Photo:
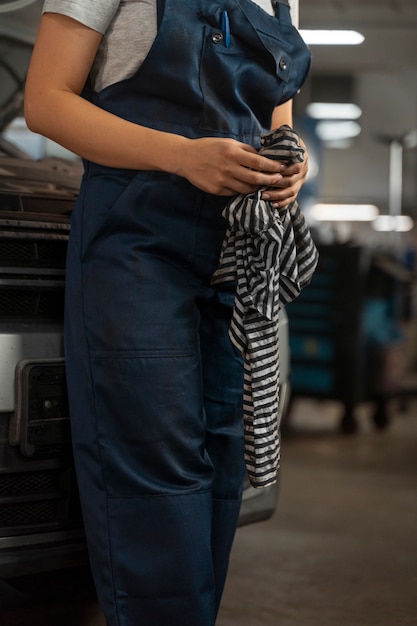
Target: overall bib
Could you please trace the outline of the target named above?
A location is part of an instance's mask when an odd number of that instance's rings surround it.
[[[239,513],[244,467],[242,412],[242,359],[227,337],[234,296],[234,284],[209,285],[217,265],[226,225],[221,213],[228,199],[203,193],[180,177],[162,172],[122,170],[85,162],[85,174],[73,216],[67,260],[65,346],[75,460],[93,574],[108,626],[214,626]],[[309,52],[291,23],[287,5],[277,4],[277,18],[271,17],[250,0],[209,1],[205,0],[160,0],[158,7],[158,33],[149,54],[134,76],[88,96],[99,106],[131,122],[193,138],[206,136],[231,137],[259,147],[260,134],[269,129],[273,107],[293,96],[305,78],[309,64]]]

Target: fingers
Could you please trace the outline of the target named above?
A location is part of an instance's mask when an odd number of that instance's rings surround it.
[[[252,170],[245,168],[247,169],[239,173],[241,181],[249,185],[253,190],[257,189],[261,187],[275,187],[278,185],[283,184],[283,178],[282,174],[278,173],[269,173]]]
[[[255,149],[248,145],[244,144],[240,144],[240,148],[242,152],[241,161],[242,165],[254,171],[272,174],[277,174],[283,172],[286,167],[282,162],[260,155]]]
[[[308,171],[308,161],[307,159],[303,162],[284,166],[282,173],[282,178],[280,182],[273,187],[272,186],[263,192],[261,198],[270,202],[274,208],[282,208],[295,201],[300,190],[306,179]]]
[[[292,182],[286,177],[284,177],[284,181],[285,187],[276,188],[269,188],[263,192],[261,196],[263,200],[269,201],[276,208],[281,208],[286,206],[295,200],[302,186],[302,181],[298,180]]]
[[[248,194],[262,187],[276,187],[282,180],[282,164],[261,156],[250,146],[231,139],[201,138],[193,141],[179,168],[178,173],[185,176],[188,180],[201,189],[217,195],[232,195],[240,193]]]
[[[269,187],[274,188],[283,183],[283,173],[284,165],[281,163],[262,156],[257,153],[255,149],[244,144],[240,144],[237,153],[230,160],[230,173],[234,180],[233,188],[238,188],[240,193],[250,193],[262,187]]]
[[[217,195],[229,196],[240,193],[245,194],[251,193],[260,188],[267,188],[265,198],[279,204],[291,202],[296,196],[306,175],[306,166],[302,164],[287,165],[260,155],[254,148],[231,139],[207,138],[199,138],[192,141],[183,157],[176,173],[184,176],[193,184],[204,191]]]

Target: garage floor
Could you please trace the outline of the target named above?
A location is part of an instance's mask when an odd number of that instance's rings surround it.
[[[290,431],[283,440],[282,485],[277,513],[271,520],[239,529],[233,552],[229,577],[217,626],[414,626],[417,622],[417,399],[412,399],[404,413],[392,402],[390,427],[378,432],[373,426],[368,405],[358,407],[359,432],[354,435],[338,435],[340,407],[333,403],[299,400],[294,404]],[[105,626],[100,612],[89,590],[88,580],[80,585],[81,571],[31,581],[42,592],[50,585],[49,602],[43,600],[35,604],[22,593],[3,589],[0,596],[0,625],[8,626]]]
[[[415,626],[417,622],[417,404],[414,400],[405,413],[396,413],[388,431],[376,432],[369,417],[369,407],[361,407],[359,418],[360,432],[354,436],[336,435],[339,417],[338,406],[320,403],[298,403],[293,414],[293,435],[284,440],[281,496],[277,513],[271,521],[238,531],[228,584],[218,626]]]

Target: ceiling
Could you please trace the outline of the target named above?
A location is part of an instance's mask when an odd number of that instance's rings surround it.
[[[324,149],[322,171],[321,200],[333,202],[353,201],[377,203],[383,213],[389,211],[392,182],[390,175],[392,141],[401,138],[417,128],[417,0],[300,0],[300,29],[352,29],[360,31],[366,38],[360,46],[311,46],[313,60],[309,79],[299,96],[298,109],[302,110],[310,100],[332,101],[335,89],[346,87],[351,100],[361,107],[362,115],[360,119],[361,133],[347,150]],[[405,149],[402,154],[403,173],[399,191],[404,212],[417,216],[417,150]],[[327,83],[328,93],[317,93],[317,84],[322,89]],[[345,100],[346,92],[340,99]]]
[[[314,60],[313,69],[317,71],[332,70],[344,71],[375,70],[402,70],[407,67],[415,68],[417,61],[417,0],[300,0],[300,28],[330,28],[359,30],[365,37],[365,42],[359,46],[354,46],[349,49],[345,47],[314,47]]]
[[[300,28],[358,29],[365,37],[365,42],[358,46],[312,46],[313,61],[309,79],[297,98],[296,109],[302,111],[315,94],[315,85],[349,86],[351,99],[361,107],[363,113],[360,122],[363,131],[348,150],[324,149],[321,177],[320,199],[330,201],[372,201],[380,205],[385,212],[388,208],[390,155],[389,144],[391,138],[403,136],[417,127],[417,0],[299,0]],[[30,6],[10,13],[2,13],[0,19],[0,33],[12,35],[18,31],[30,43],[34,38],[43,1],[39,0]],[[404,154],[402,190],[404,209],[417,217],[417,150],[406,150]],[[329,89],[328,100],[334,96]],[[0,0],[0,8],[7,0]]]
[[[314,48],[314,70],[347,70],[389,68],[393,70],[407,66],[415,66],[417,46],[417,0],[299,0],[300,28],[343,28],[360,30],[366,37],[365,43],[358,47],[354,47],[347,53],[346,48],[335,48],[331,50],[319,47]],[[25,37],[29,41],[33,41],[43,0],[37,0],[31,5],[19,10],[1,14],[0,31],[13,33],[18,31],[20,37]],[[0,0],[0,9],[2,4],[8,4],[11,0]]]

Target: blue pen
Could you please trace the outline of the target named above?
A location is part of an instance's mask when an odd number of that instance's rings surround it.
[[[230,44],[230,26],[229,17],[227,11],[223,10],[225,11],[222,11],[222,30],[224,34],[224,39],[225,47],[229,48]]]

